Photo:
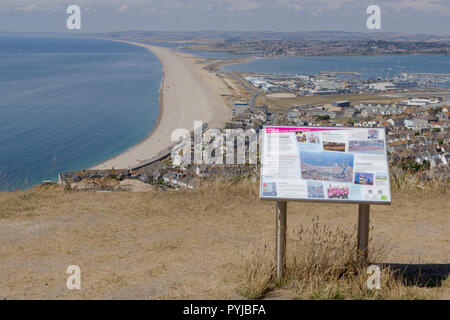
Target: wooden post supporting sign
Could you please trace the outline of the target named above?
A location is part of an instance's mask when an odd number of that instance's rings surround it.
[[[276,263],[276,270],[277,278],[282,278],[285,270],[286,243],[287,214],[287,201],[277,201],[276,206],[276,241],[275,245]]]
[[[276,274],[277,278],[281,278],[284,276],[286,264],[286,247],[287,213],[287,201],[276,201],[276,241],[275,245],[276,265]],[[370,204],[359,204],[358,217],[357,249],[360,264],[366,264],[368,257],[369,234],[370,208]]]
[[[368,258],[369,233],[369,226],[370,204],[359,204],[358,217],[358,225],[357,244],[357,248],[359,256],[359,262],[362,264],[366,263]]]

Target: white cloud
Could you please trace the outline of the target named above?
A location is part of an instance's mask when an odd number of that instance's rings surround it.
[[[404,30],[411,25],[411,32],[448,32],[450,12],[450,0],[0,0],[0,14],[7,16],[11,12],[20,13],[26,17],[36,14],[38,17],[44,13],[59,15],[65,18],[65,8],[71,4],[78,4],[84,12],[90,12],[91,17],[101,13],[105,16],[121,13],[123,18],[123,28],[138,26],[144,28],[153,28],[152,20],[158,20],[157,28],[163,28],[174,29],[180,26],[189,26],[194,29],[233,29],[240,28],[247,29],[264,27],[268,29],[279,30],[296,30],[298,19],[307,19],[311,29],[330,28],[352,30],[358,28],[357,23],[360,18],[361,25],[365,26],[366,9],[371,3],[380,6],[384,21],[390,21],[393,29]],[[414,22],[419,20],[423,23],[418,24]]]
[[[14,8],[14,11],[18,11],[27,13],[40,12],[56,12],[64,10],[62,6],[51,6],[37,5],[34,3],[32,3],[23,7],[18,7]]]
[[[442,14],[450,16],[450,2],[447,0],[401,0],[399,1],[392,1],[387,4],[388,6],[397,11],[402,11],[407,12],[411,10],[418,12],[426,12],[432,14]]]
[[[161,4],[161,7],[168,9],[177,9],[185,7],[188,7],[189,5],[188,3],[184,3],[180,1],[172,0],[163,0]],[[185,1],[188,2],[190,1]]]
[[[119,13],[123,13],[127,11],[129,7],[129,5],[127,4],[125,4],[121,6],[118,10]]]
[[[364,1],[356,0],[320,0],[319,2],[323,5],[319,5],[320,9],[321,8],[325,7],[326,9],[335,10],[339,9],[345,5],[348,4],[357,5]]]
[[[274,3],[273,7],[278,8],[283,8],[294,9],[298,11],[304,9],[304,7],[307,1],[297,0],[278,0]]]
[[[253,11],[259,8],[260,6],[256,1],[248,0],[229,0],[225,1],[229,4],[227,11],[234,12],[248,12]]]
[[[21,11],[28,12],[38,11],[39,9],[39,7],[35,4],[31,4],[27,6],[26,7],[16,8],[17,11]]]
[[[356,10],[362,10],[371,4],[377,4],[383,9],[389,10],[402,11],[407,14],[412,12],[417,13],[424,12],[429,14],[450,15],[450,0],[72,0],[0,0],[0,11],[11,11],[13,10],[25,12],[48,11],[57,6],[60,8],[72,4],[77,4],[81,7],[88,7],[92,9],[104,10],[106,8],[121,12],[129,11],[131,7],[141,10],[152,8],[155,10],[164,10],[168,9],[172,10],[195,9],[211,12],[243,12],[266,11],[270,14],[271,10],[284,9],[308,12],[317,12],[338,14],[341,13],[345,15],[349,9]]]

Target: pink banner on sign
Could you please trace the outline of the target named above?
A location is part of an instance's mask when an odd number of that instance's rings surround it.
[[[302,127],[266,127],[266,133],[273,133],[278,132],[282,133],[297,132],[305,132],[324,131],[347,130],[349,130],[350,129],[342,128],[322,128]]]

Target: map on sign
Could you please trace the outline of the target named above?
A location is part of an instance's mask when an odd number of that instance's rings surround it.
[[[390,203],[391,199],[386,147],[385,128],[332,127],[294,127],[268,126],[263,128],[261,163],[260,199],[285,200],[307,200],[364,203]]]

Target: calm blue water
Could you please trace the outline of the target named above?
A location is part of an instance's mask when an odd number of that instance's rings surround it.
[[[226,66],[222,69],[230,71],[241,72],[278,73],[293,74],[305,74],[314,75],[324,71],[337,72],[360,72],[362,79],[391,78],[404,72],[415,73],[450,73],[450,56],[391,55],[387,56],[342,56],[320,57],[284,57],[269,59],[255,59],[250,62]]]
[[[161,66],[157,58],[146,49],[121,43],[100,40],[39,37],[16,37],[0,36],[0,189],[24,188],[40,183],[45,179],[56,179],[59,172],[90,167],[128,149],[147,136],[155,125],[159,112],[159,92],[162,76]]]

